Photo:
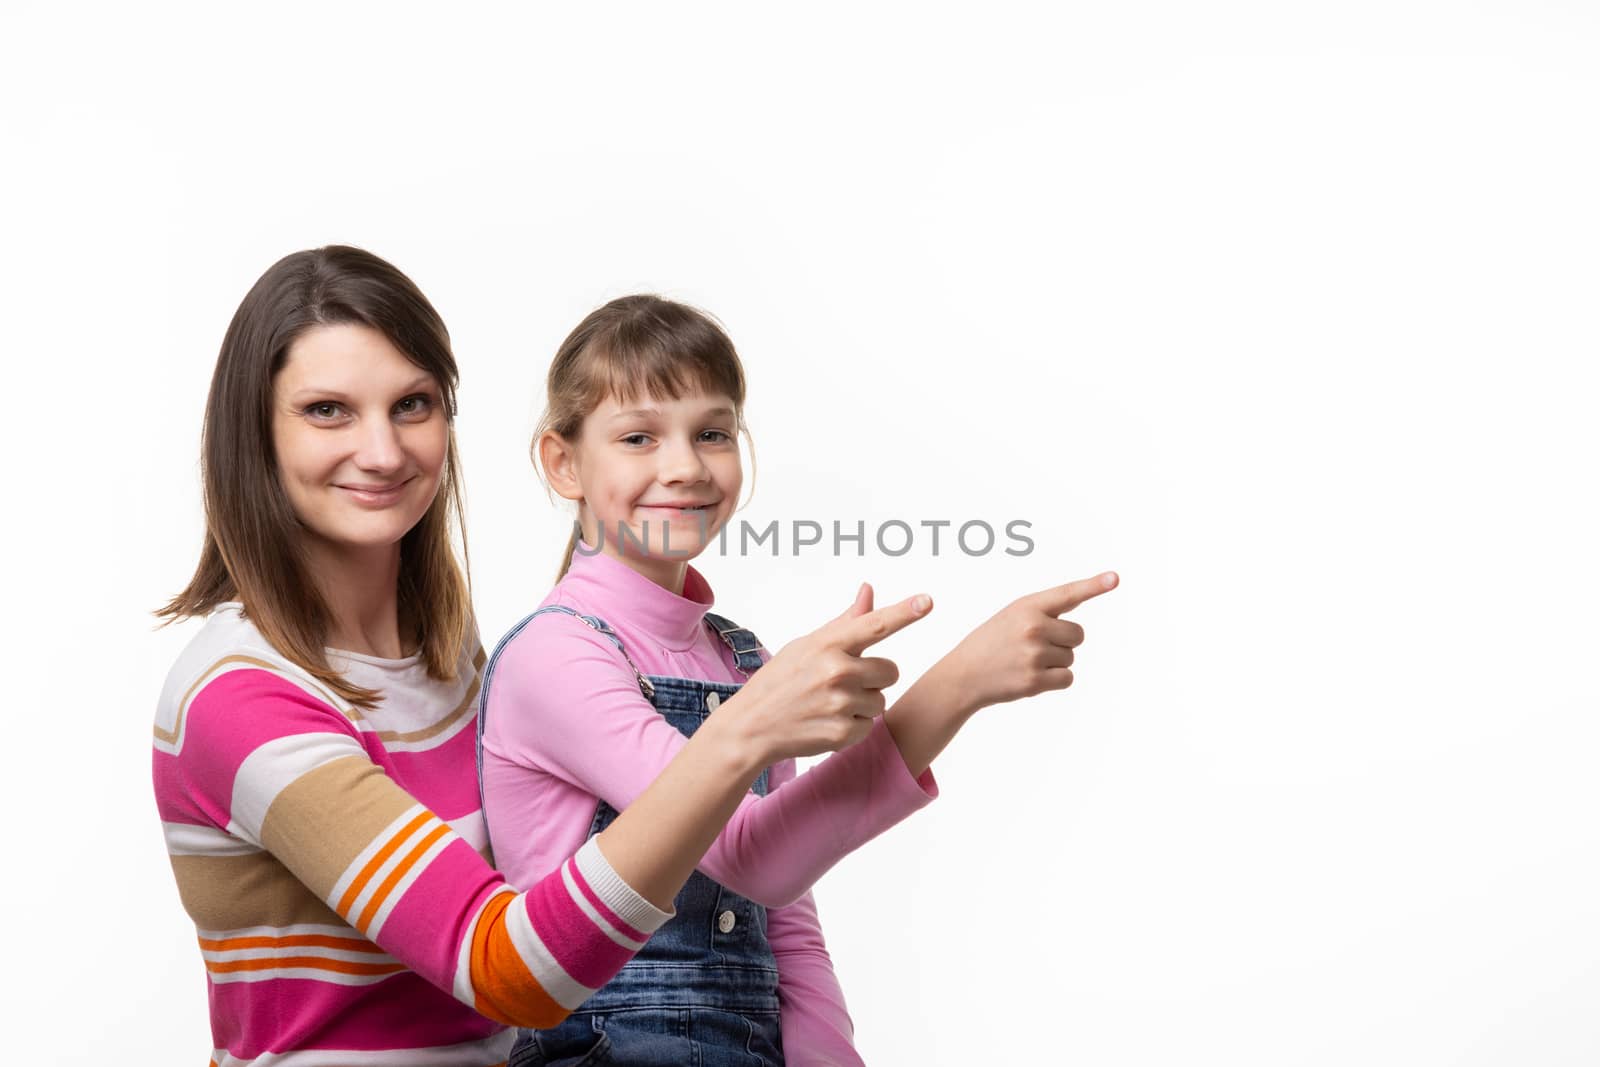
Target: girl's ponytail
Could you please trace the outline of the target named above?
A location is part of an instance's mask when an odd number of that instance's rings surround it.
[[[578,523],[574,523],[574,529],[567,544],[559,570],[556,577],[558,583],[567,573],[570,569],[571,563],[579,537]]]

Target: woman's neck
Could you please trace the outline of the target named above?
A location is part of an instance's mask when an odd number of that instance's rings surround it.
[[[416,650],[404,647],[411,638],[400,634],[398,608],[399,545],[357,549],[315,541],[307,552],[311,573],[331,613],[327,644],[337,649],[380,658],[399,659]]]

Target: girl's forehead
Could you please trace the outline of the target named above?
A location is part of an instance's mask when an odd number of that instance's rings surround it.
[[[591,415],[606,418],[635,413],[674,414],[698,414],[719,410],[737,414],[737,407],[732,398],[723,393],[711,392],[696,388],[685,392],[676,398],[643,391],[627,394],[607,393],[591,411]]]

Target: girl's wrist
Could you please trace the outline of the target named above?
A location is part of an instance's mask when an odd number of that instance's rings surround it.
[[[941,694],[940,701],[947,713],[965,721],[991,702],[983,699],[980,686],[972,672],[967,670],[958,647],[940,660],[918,681],[918,685],[928,682],[930,690]]]

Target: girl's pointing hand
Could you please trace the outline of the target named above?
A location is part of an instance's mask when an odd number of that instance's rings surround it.
[[[1079,605],[1116,587],[1119,580],[1115,571],[1029,594],[1011,603],[968,635],[946,658],[951,679],[970,710],[1066,688],[1073,682],[1074,649],[1084,641],[1084,630],[1078,623],[1058,618]]]
[[[885,709],[884,689],[898,681],[898,667],[888,658],[862,656],[863,651],[930,613],[932,600],[924,594],[872,611],[872,588],[863,584],[850,608],[817,630],[786,645],[707,721],[722,716],[738,729],[761,756],[760,766],[784,758],[837,750],[862,740]]]

